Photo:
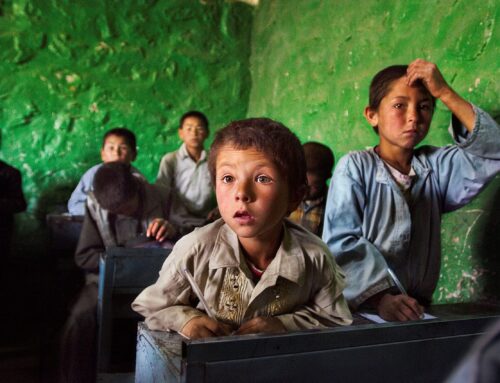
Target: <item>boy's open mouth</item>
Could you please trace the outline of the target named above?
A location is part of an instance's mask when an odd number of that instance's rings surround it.
[[[233,217],[234,218],[238,221],[243,223],[247,223],[253,221],[254,219],[254,217],[246,211],[239,211],[235,213]]]

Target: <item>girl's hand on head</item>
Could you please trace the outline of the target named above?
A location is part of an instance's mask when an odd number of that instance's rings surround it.
[[[403,321],[416,320],[420,319],[424,313],[424,308],[419,304],[417,300],[406,295],[397,295],[385,294],[379,301],[377,309],[378,313],[384,320],[391,321]]]
[[[157,241],[161,242],[168,238],[170,239],[175,236],[176,231],[173,225],[166,220],[159,218],[155,218],[149,225],[146,232],[146,237],[152,237]]]
[[[194,318],[188,321],[180,331],[182,335],[190,339],[198,339],[210,337],[214,337],[223,336],[231,334],[232,330],[231,326],[227,324],[219,322],[205,315]]]
[[[235,335],[241,335],[257,333],[279,333],[286,332],[286,328],[285,328],[280,320],[276,318],[272,317],[255,317],[243,323],[235,333]]]
[[[407,74],[408,85],[413,86],[419,79],[433,97],[440,98],[444,95],[452,91],[451,89],[443,77],[436,64],[419,59],[417,59],[408,65]]]

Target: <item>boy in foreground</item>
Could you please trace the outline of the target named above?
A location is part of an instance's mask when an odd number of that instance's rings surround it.
[[[176,245],[164,264],[157,282],[143,291],[131,305],[134,310],[145,316],[148,327],[153,330],[174,330],[191,339],[234,334],[238,335],[263,332],[272,333],[351,324],[351,315],[343,296],[344,278],[324,243],[310,232],[284,219],[301,201],[307,185],[304,153],[296,136],[282,124],[268,119],[260,118],[233,122],[217,133],[209,155],[209,169],[215,186],[218,205],[222,218],[182,238]],[[203,307],[187,277],[191,273],[208,307]],[[207,315],[208,311],[212,312],[212,318]]]

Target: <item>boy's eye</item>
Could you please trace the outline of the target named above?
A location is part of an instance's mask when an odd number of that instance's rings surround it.
[[[260,175],[256,177],[256,182],[259,183],[268,183],[272,182],[272,179],[269,177],[264,175]]]
[[[421,104],[420,107],[421,110],[425,110],[426,111],[431,109],[431,106],[428,104]]]
[[[234,179],[233,177],[229,175],[226,175],[222,177],[221,180],[224,183],[229,183],[233,181]]]
[[[392,106],[396,109],[401,109],[403,106],[403,104],[401,103],[397,103]]]

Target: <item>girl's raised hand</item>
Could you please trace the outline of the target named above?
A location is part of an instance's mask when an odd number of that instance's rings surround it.
[[[407,74],[408,85],[413,86],[417,81],[421,81],[424,86],[426,87],[433,97],[440,98],[447,93],[451,92],[451,89],[443,77],[436,64],[420,59],[416,59],[408,65]]]

